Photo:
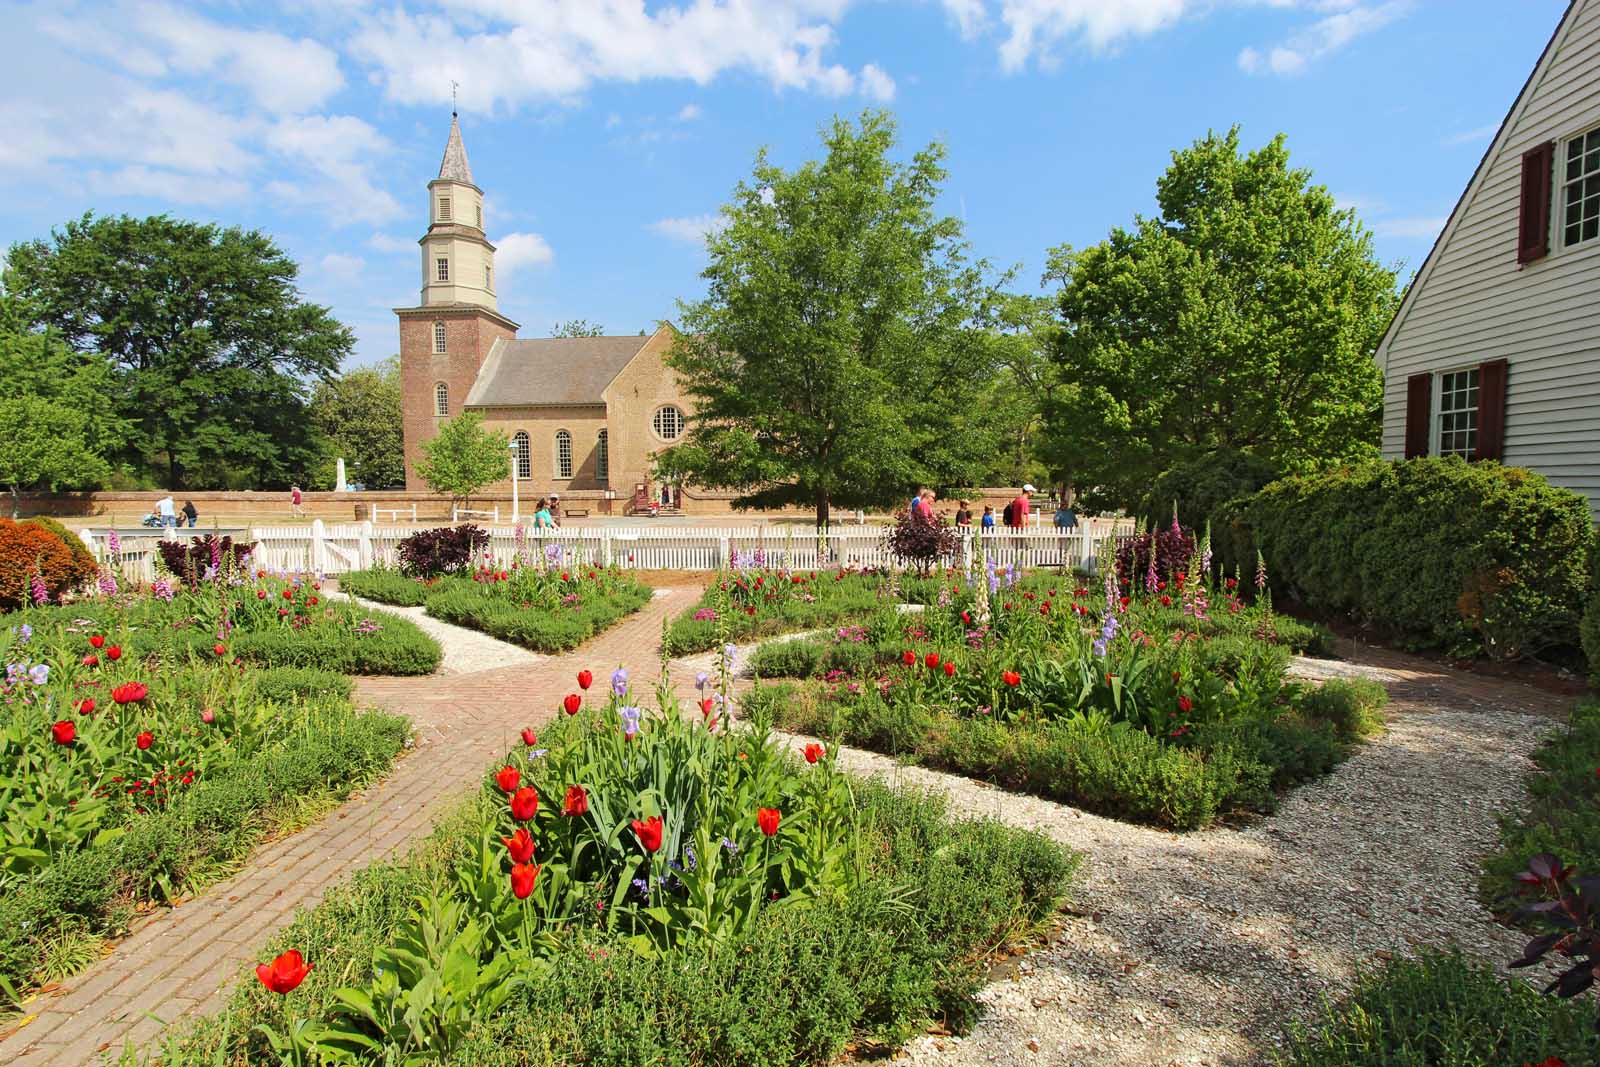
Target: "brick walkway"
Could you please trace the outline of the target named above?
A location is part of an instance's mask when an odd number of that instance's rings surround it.
[[[574,653],[467,674],[360,679],[357,699],[408,716],[416,727],[417,743],[387,778],[311,827],[258,848],[243,871],[181,906],[156,912],[97,964],[25,1007],[32,1019],[0,1043],[0,1064],[84,1067],[103,1049],[116,1054],[128,1040],[140,1046],[177,1018],[219,1009],[237,977],[251,969],[264,942],[356,869],[402,850],[429,831],[436,817],[462,796],[489,762],[519,743],[519,728],[551,719],[561,696],[574,690],[576,670],[587,667],[596,674],[595,691],[604,694],[605,680],[618,662],[626,665],[637,685],[652,686],[659,672],[659,636],[663,620],[689,604],[698,590],[679,583],[635,615]]]

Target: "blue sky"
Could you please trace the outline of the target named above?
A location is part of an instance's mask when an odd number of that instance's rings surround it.
[[[1293,157],[1374,229],[1382,259],[1416,270],[1561,15],[1567,0],[740,0],[416,0],[198,4],[158,0],[120,4],[0,4],[13,64],[0,113],[0,242],[33,238],[82,213],[170,214],[266,230],[302,263],[301,288],[358,332],[356,363],[380,359],[397,349],[393,307],[418,301],[417,240],[426,226],[426,182],[436,174],[449,123],[451,79],[458,81],[464,136],[498,254],[501,309],[538,337],[560,320],[582,317],[627,334],[676,316],[676,301],[700,293],[701,234],[763,144],[783,166],[817,156],[817,129],[835,115],[888,106],[899,118],[905,151],[939,138],[950,148],[944,209],[965,219],[975,253],[1002,267],[1020,264],[1019,289],[1035,286],[1047,246],[1089,244],[1153,206],[1154,184],[1172,149],[1237,122],[1250,146],[1285,131]]]

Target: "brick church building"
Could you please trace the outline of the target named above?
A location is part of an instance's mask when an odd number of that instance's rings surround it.
[[[486,427],[506,433],[514,445],[508,457],[507,480],[487,488],[489,494],[509,494],[513,466],[523,502],[558,492],[567,506],[614,497],[620,510],[641,493],[660,494],[651,476],[653,455],[681,437],[688,405],[664,359],[675,334],[667,324],[648,336],[518,339],[518,325],[497,310],[493,244],[487,239],[482,190],[474,183],[458,122],[454,114],[438,177],[428,183],[429,227],[419,242],[422,284],[419,306],[398,309],[407,490],[427,491],[415,470],[423,442],[435,436],[442,421],[469,409],[481,413]]]

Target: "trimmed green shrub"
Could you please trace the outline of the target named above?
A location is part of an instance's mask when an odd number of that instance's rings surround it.
[[[1597,573],[1594,584],[1595,587],[1588,600],[1585,612],[1580,624],[1580,637],[1593,684],[1600,687],[1600,553],[1597,553]]]
[[[1600,1063],[1600,1032],[1593,1026],[1593,1009],[1588,1003],[1545,997],[1521,980],[1500,978],[1488,965],[1468,960],[1458,952],[1448,954],[1429,950],[1412,959],[1397,960],[1363,977],[1349,999],[1328,1009],[1316,1027],[1295,1026],[1285,1051],[1277,1056],[1278,1067],[1515,1067],[1556,1057],[1571,1066]]]
[[[1387,704],[1388,694],[1381,684],[1371,679],[1333,679],[1319,686],[1304,689],[1298,701],[1298,707],[1302,714],[1314,720],[1328,723],[1342,741],[1351,742],[1380,733],[1384,725],[1381,709]]]
[[[253,676],[257,694],[263,698],[281,703],[288,703],[297,700],[309,700],[325,696],[348,700],[353,693],[353,681],[344,675],[330,670],[300,667],[269,667],[256,672]]]
[[[545,654],[571,650],[626,616],[641,609],[653,595],[648,587],[635,582],[623,582],[607,592],[593,587],[572,607],[547,608],[537,605],[526,608],[468,580],[452,579],[442,583],[426,600],[428,614],[443,621],[474,629]]]
[[[406,619],[386,614],[375,621],[380,628],[367,634],[332,626],[301,630],[272,629],[234,632],[232,649],[240,658],[266,666],[318,668],[348,674],[385,675],[425,675],[437,669],[443,655],[439,642]],[[188,644],[198,650],[211,640],[207,635],[189,635]]]
[[[1186,528],[1202,532],[1224,502],[1252,495],[1277,477],[1277,469],[1272,463],[1251,454],[1228,449],[1220,450],[1173,467],[1156,477],[1137,512],[1149,528],[1165,528],[1171,524],[1175,506],[1180,524]]]
[[[670,655],[684,655],[716,649],[727,639],[739,641],[751,638],[834,627],[848,622],[864,620],[880,611],[886,604],[879,592],[886,580],[877,575],[846,574],[841,577],[824,573],[803,576],[804,595],[788,594],[770,602],[755,596],[745,608],[733,599],[734,582],[747,580],[743,574],[725,575],[672,623],[667,637]],[[792,580],[776,572],[759,572],[756,577],[782,584]],[[918,585],[927,589],[932,583],[924,578]]]
[[[339,590],[351,596],[399,606],[422,606],[431,590],[427,582],[388,568],[374,568],[366,570],[349,572],[338,577]]]
[[[1510,659],[1554,646],[1575,647],[1597,544],[1587,501],[1525,469],[1451,458],[1367,463],[1273,482],[1250,499],[1228,503],[1220,511],[1226,520],[1215,527],[1220,556],[1247,572],[1254,567],[1257,547],[1264,554],[1274,588],[1315,610],[1352,615],[1416,645]]]
[[[1537,770],[1527,778],[1532,801],[1529,812],[1502,819],[1499,849],[1484,860],[1483,896],[1493,909],[1507,910],[1520,885],[1513,879],[1535,855],[1546,852],[1554,854],[1566,865],[1587,873],[1600,871],[1600,703],[1587,702],[1574,709],[1568,727],[1549,736],[1533,757]]]

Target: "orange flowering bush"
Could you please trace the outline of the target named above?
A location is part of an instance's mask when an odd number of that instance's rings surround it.
[[[0,518],[0,609],[11,610],[32,602],[30,583],[35,576],[41,577],[51,600],[57,600],[63,592],[77,584],[78,568],[69,549],[58,536],[41,526]]]

